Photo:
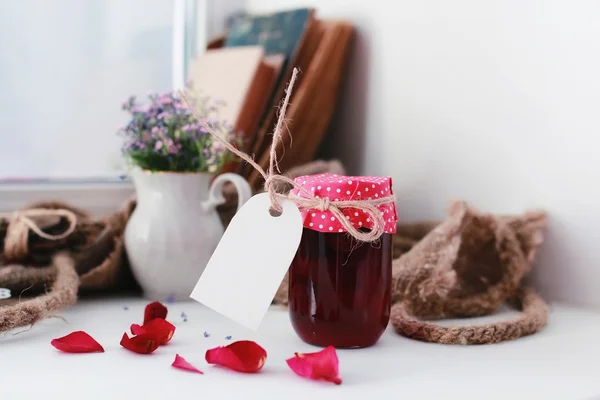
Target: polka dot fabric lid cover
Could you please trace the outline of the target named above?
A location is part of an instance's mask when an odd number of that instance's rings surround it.
[[[365,200],[376,199],[393,195],[391,177],[369,177],[343,176],[331,174],[320,174],[318,175],[300,176],[293,180],[317,198],[324,198],[328,197],[331,202],[347,200]],[[316,231],[336,233],[347,231],[330,211],[322,211],[314,209],[301,212],[303,219],[303,226]],[[341,208],[343,213],[356,229],[373,227],[373,222],[368,213],[354,208]],[[385,222],[385,233],[395,233],[397,217],[395,201],[378,206]],[[308,197],[300,189],[294,188],[291,193],[300,197]]]

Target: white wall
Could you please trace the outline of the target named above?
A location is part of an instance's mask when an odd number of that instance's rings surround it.
[[[333,131],[333,138],[340,147],[338,153],[352,173],[391,175],[399,198],[399,215],[404,221],[443,217],[449,199],[464,198],[486,212],[520,212],[530,208],[543,207],[551,216],[550,230],[535,275],[535,282],[549,298],[600,307],[600,147],[600,1],[531,0],[420,0],[357,0],[248,0],[247,5],[253,13],[306,5],[314,5],[321,17],[345,18],[354,22],[357,29],[344,96]]]

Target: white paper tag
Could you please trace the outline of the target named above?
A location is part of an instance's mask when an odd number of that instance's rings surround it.
[[[286,199],[281,201],[283,212],[279,217],[270,216],[270,201],[267,192],[252,197],[234,216],[195,287],[190,297],[248,328],[257,330],[298,249],[303,229],[301,214],[293,201]]]

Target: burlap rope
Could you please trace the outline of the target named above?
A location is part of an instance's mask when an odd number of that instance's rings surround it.
[[[16,328],[23,327],[35,324],[39,320],[52,316],[54,312],[71,305],[76,302],[79,283],[79,279],[74,267],[73,260],[67,255],[63,253],[54,256],[53,260],[53,264],[57,271],[55,280],[49,293],[29,300],[21,301],[14,305],[5,307],[0,310],[0,332],[6,332]]]
[[[42,238],[49,240],[59,240],[68,236],[75,230],[77,222],[77,217],[72,211],[64,209],[26,209],[28,210],[18,211],[8,216],[9,224],[4,244],[4,255],[9,259],[14,260],[24,258],[28,253],[28,237],[30,229]],[[69,222],[69,226],[66,231],[58,235],[51,235],[46,233],[38,227],[35,221],[36,218],[45,218],[54,216],[59,217],[66,217]]]
[[[397,303],[392,307],[390,320],[397,333],[410,338],[431,343],[468,345],[473,344],[488,344],[497,343],[536,333],[547,324],[548,312],[548,306],[532,288],[520,289],[516,300],[521,304],[522,313],[517,317],[511,320],[477,326],[465,326],[447,327],[417,319],[408,312],[404,303]]]
[[[32,325],[42,319],[50,316],[56,311],[72,305],[76,302],[79,283],[79,278],[76,272],[73,259],[65,253],[59,253],[53,257],[52,268],[56,269],[56,277],[49,293],[32,299],[23,301],[19,300],[16,304],[0,308],[0,332],[5,332],[17,328]],[[77,217],[73,212],[63,209],[30,209],[13,213],[8,219],[9,223],[4,244],[4,255],[10,259],[19,259],[26,256],[28,252],[28,238],[30,230],[46,240],[60,240],[74,232],[77,222]],[[46,217],[66,217],[69,221],[69,226],[66,231],[58,235],[52,235],[44,233],[34,220]],[[12,278],[27,280],[31,281],[35,277],[46,272],[41,269],[24,269],[15,276],[11,275]]]
[[[247,154],[237,149],[212,129],[196,111],[182,91],[178,92],[188,107],[190,111],[213,138],[217,140],[230,151],[247,162],[255,168],[265,180],[264,189],[269,194],[272,208],[275,212],[282,213],[280,199],[287,198],[293,200],[301,211],[311,209],[316,209],[322,211],[329,211],[334,215],[349,234],[358,240],[364,242],[372,242],[378,240],[385,231],[385,221],[377,207],[395,201],[395,197],[392,195],[372,200],[354,200],[330,202],[329,198],[318,198],[309,192],[290,178],[280,174],[276,152],[278,144],[281,140],[287,107],[289,103],[292,89],[298,74],[298,69],[294,68],[290,81],[286,90],[286,95],[281,106],[277,122],[273,134],[272,143],[270,149],[270,161],[268,173]],[[373,226],[370,231],[364,232],[357,229],[345,217],[342,210],[347,208],[358,209],[368,214],[373,222]],[[281,186],[277,183],[289,184],[297,189],[306,197],[297,196],[290,193],[286,194],[279,191]]]

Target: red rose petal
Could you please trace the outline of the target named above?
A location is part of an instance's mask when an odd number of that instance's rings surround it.
[[[343,382],[339,376],[339,362],[334,346],[329,346],[321,351],[313,353],[296,353],[294,357],[286,360],[288,365],[297,375],[311,379],[318,380],[325,380],[339,385]]]
[[[217,364],[234,370],[240,372],[252,373],[257,372],[262,368],[265,362],[267,355],[266,351],[256,343],[252,341],[237,341],[227,346],[214,348],[207,351],[205,357],[206,361],[210,364]]]
[[[176,368],[198,373],[203,374],[203,372],[195,367],[178,354],[177,353],[174,362],[173,360],[172,366]]]
[[[149,304],[145,307],[144,318],[143,325],[145,325],[153,319],[158,318],[166,319],[168,311],[166,307],[162,304],[157,301]]]
[[[51,340],[51,345],[57,349],[64,352],[73,353],[105,352],[104,351],[103,347],[94,339],[84,331],[75,331],[63,337]]]
[[[145,333],[129,338],[126,333],[124,333],[120,343],[123,347],[129,350],[139,354],[147,354],[151,353],[156,350],[159,346],[159,342],[156,340],[155,336],[149,333]]]
[[[160,346],[169,342],[173,336],[175,331],[175,326],[170,323],[164,319],[160,318],[156,318],[139,328],[135,327],[136,331],[140,331],[142,333],[148,333],[154,335]],[[133,331],[134,327],[132,324],[132,333],[136,334]]]
[[[130,328],[132,334],[135,335],[140,335],[147,332],[145,328],[137,324],[132,324]]]

